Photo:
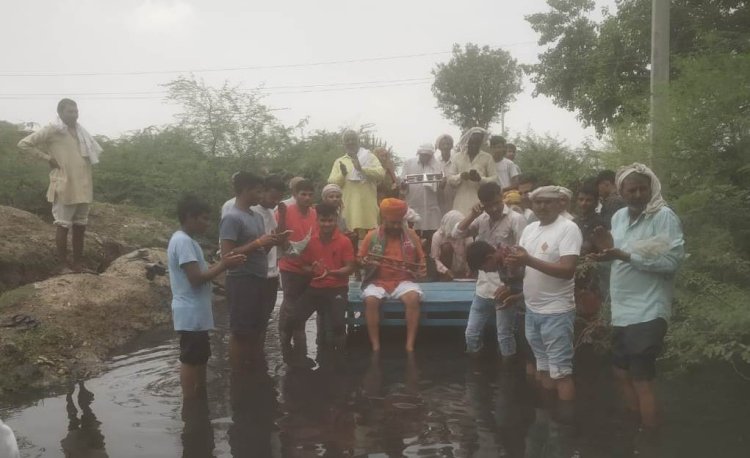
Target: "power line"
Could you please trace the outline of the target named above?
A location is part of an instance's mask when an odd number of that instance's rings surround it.
[[[306,63],[298,63],[267,65],[241,66],[235,67],[186,69],[178,70],[153,70],[110,72],[28,72],[24,71],[10,72],[0,72],[0,77],[69,77],[92,76],[128,76],[185,73],[201,73],[235,71],[294,68],[373,62],[424,57],[449,54],[453,51],[439,51],[408,54],[337,60],[322,61]],[[498,45],[498,47],[507,47],[536,44],[536,40]]]
[[[379,80],[348,82],[343,82],[312,84],[277,86],[260,86],[247,90],[261,92],[280,89],[296,89],[321,88],[369,85],[372,84],[382,84],[412,82],[424,82],[432,80],[430,76],[420,78],[407,78],[387,80]],[[64,95],[71,96],[120,96],[131,95],[135,96],[140,95],[163,95],[168,93],[167,89],[157,91],[129,91],[125,92],[121,91],[109,92],[65,92]],[[27,97],[42,96],[59,96],[64,93],[59,92],[52,93],[0,93],[0,97],[11,96]]]
[[[384,84],[376,84],[346,87],[333,87],[313,89],[292,90],[288,91],[268,92],[269,95],[281,95],[294,94],[317,93],[356,90],[361,90],[422,85],[431,83],[429,81],[411,81],[411,82]],[[92,100],[146,100],[163,99],[165,95],[128,95],[125,93],[118,95],[84,94],[76,97],[78,98]],[[25,99],[37,98],[41,99],[49,97],[59,97],[62,95],[50,93],[48,94],[21,95],[13,94],[0,95],[0,99],[4,100]]]

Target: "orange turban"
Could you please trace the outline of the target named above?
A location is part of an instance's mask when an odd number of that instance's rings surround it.
[[[506,192],[503,197],[503,200],[506,205],[520,205],[522,200],[522,196],[519,192],[515,190],[511,190]]]
[[[380,212],[381,216],[384,221],[402,221],[406,214],[408,209],[407,203],[403,200],[392,198],[386,198],[381,201],[380,206]]]

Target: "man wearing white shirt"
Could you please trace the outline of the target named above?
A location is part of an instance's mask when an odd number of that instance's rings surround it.
[[[517,310],[514,302],[499,304],[495,300],[504,285],[497,271],[487,272],[479,270],[475,293],[470,310],[465,333],[467,352],[470,356],[477,355],[482,347],[482,335],[488,318],[495,313],[498,344],[498,350],[503,359],[508,360],[516,354],[516,343],[514,333],[517,316]],[[453,229],[453,238],[476,237],[477,241],[487,242],[494,248],[510,247],[517,245],[526,225],[526,221],[523,216],[504,205],[501,189],[496,182],[481,184],[478,192],[479,204],[475,205],[471,213]]]
[[[286,186],[282,180],[273,176],[269,176],[264,181],[264,189],[259,204],[251,207],[251,210],[260,214],[263,220],[266,234],[275,234],[278,224],[275,217],[274,211],[286,190]],[[279,284],[279,271],[278,264],[277,247],[273,246],[267,253],[268,268],[265,288],[262,289],[260,298],[258,299],[262,307],[265,318],[265,322],[267,325],[276,303]],[[265,340],[265,329],[261,341],[262,346]]]
[[[505,139],[501,136],[492,136],[490,139],[490,150],[495,161],[495,165],[497,173],[497,180],[503,190],[509,189],[512,185],[512,178],[520,174],[520,169],[509,159],[505,157],[506,146]]]
[[[574,280],[576,265],[582,243],[582,235],[576,224],[560,215],[562,211],[561,188],[557,186],[545,186],[537,189],[530,194],[534,212],[539,220],[528,225],[522,235],[519,245],[507,259],[510,265],[525,266],[525,273],[523,289],[526,306],[525,327],[526,337],[536,359],[537,379],[546,390],[557,390],[557,397],[562,401],[572,401],[575,397],[575,388],[573,380],[573,329],[575,317]]]

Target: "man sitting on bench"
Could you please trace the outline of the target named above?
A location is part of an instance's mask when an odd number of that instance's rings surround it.
[[[425,273],[425,257],[419,238],[414,230],[408,228],[404,220],[408,207],[405,201],[388,197],[380,203],[381,225],[368,233],[360,245],[359,254],[360,265],[364,266],[365,272],[362,284],[362,295],[364,302],[368,333],[373,352],[380,351],[379,323],[380,319],[380,306],[383,301],[389,299],[398,299],[404,304],[407,333],[405,349],[408,353],[413,351],[418,327],[420,312],[420,301],[423,294],[421,288],[415,282],[418,277],[423,277]]]

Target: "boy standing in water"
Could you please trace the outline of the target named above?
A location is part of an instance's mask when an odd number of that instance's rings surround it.
[[[343,350],[345,339],[345,314],[348,301],[348,290],[349,278],[355,267],[355,259],[353,246],[337,227],[337,207],[324,203],[316,206],[318,233],[312,237],[301,257],[304,265],[303,269],[312,279],[295,306],[291,308],[286,325],[288,334],[294,329],[302,327],[314,311],[323,312],[331,322],[333,339],[324,343],[331,349]],[[293,365],[304,361],[305,355],[296,355],[303,359],[288,361]]]
[[[189,195],[178,203],[178,213],[181,229],[175,232],[170,239],[167,252],[170,282],[172,293],[172,305],[174,329],[180,334],[180,379],[184,398],[194,398],[205,394],[206,376],[206,364],[211,354],[208,333],[214,326],[211,304],[212,298],[211,280],[228,268],[236,267],[245,261],[245,254],[232,254],[222,258],[220,262],[209,268],[200,246],[192,237],[205,233],[209,226],[210,210],[209,205]]]

